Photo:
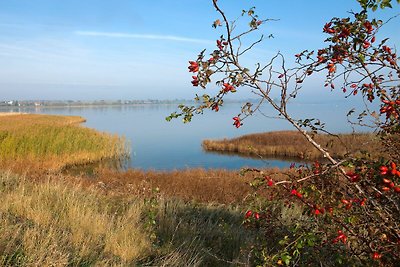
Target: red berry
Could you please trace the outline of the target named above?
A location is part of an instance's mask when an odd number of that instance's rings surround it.
[[[250,210],[248,210],[245,215],[245,219],[249,218],[252,214],[252,211]]]
[[[388,184],[392,183],[391,182],[391,180],[386,178],[384,178],[382,179],[383,183]]]
[[[345,199],[342,199],[341,201],[342,203],[347,205],[348,203],[349,205],[349,201]]]
[[[372,259],[374,260],[378,260],[383,256],[377,252],[374,252],[372,255]]]
[[[386,166],[382,166],[378,169],[380,170],[380,174],[382,175],[386,175],[388,171],[388,168]]]

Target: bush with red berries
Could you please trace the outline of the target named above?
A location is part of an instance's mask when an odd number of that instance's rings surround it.
[[[225,96],[248,87],[261,98],[258,104],[245,103],[239,114],[233,116],[233,125],[237,128],[241,127],[246,118],[256,112],[262,104],[266,103],[276,110],[280,117],[286,120],[296,129],[304,135],[305,139],[318,149],[327,161],[298,166],[292,165],[286,174],[287,180],[275,179],[274,175],[265,176],[262,170],[243,170],[254,174],[254,180],[251,184],[255,192],[247,198],[249,207],[244,216],[244,227],[254,228],[260,233],[258,243],[253,249],[252,257],[255,264],[263,266],[285,265],[290,266],[313,266],[317,264],[323,266],[341,265],[346,266],[398,266],[400,259],[400,129],[399,121],[400,107],[400,75],[399,58],[394,47],[388,38],[379,39],[377,34],[386,22],[368,17],[373,9],[391,7],[392,0],[359,0],[361,12],[351,12],[349,18],[334,18],[321,27],[326,36],[326,47],[311,51],[307,50],[295,55],[296,66],[286,66],[285,56],[278,52],[267,64],[257,64],[254,70],[242,66],[241,58],[264,38],[257,39],[249,46],[243,48],[243,39],[260,29],[269,20],[262,20],[255,13],[255,8],[242,12],[242,19],[247,19],[249,27],[245,32],[234,34],[235,25],[238,21],[230,22],[216,0],[212,3],[221,17],[212,24],[214,28],[222,27],[225,32],[216,42],[215,50],[208,55],[204,49],[196,60],[189,62],[189,71],[193,73],[192,84],[205,89],[214,79],[218,89],[216,94],[196,96],[197,105],[190,106],[180,105],[180,112],[173,113],[167,119],[182,117],[184,122],[189,122],[195,114],[201,114],[205,108],[218,112],[223,105]],[[346,97],[362,97],[366,104],[376,102],[380,105],[378,110],[372,110],[373,106],[360,113],[355,122],[350,119],[355,110],[348,113],[350,123],[364,126],[366,117],[373,118],[376,135],[381,141],[386,156],[377,160],[366,154],[357,158],[351,155],[339,160],[332,157],[327,149],[313,139],[313,133],[325,131],[321,122],[317,119],[295,120],[287,110],[287,103],[299,94],[308,77],[325,74],[325,85],[333,90],[340,87]],[[272,91],[278,91],[282,97],[277,100],[271,96]]]

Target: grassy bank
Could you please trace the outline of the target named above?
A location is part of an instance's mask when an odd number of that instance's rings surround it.
[[[86,120],[77,116],[58,116],[48,115],[26,114],[7,115],[3,114],[0,118],[0,167],[6,167],[18,172],[23,172],[27,170],[59,170],[67,166],[72,165],[84,164],[97,161],[108,158],[117,158],[127,155],[128,151],[123,138],[105,133],[101,133],[94,130],[78,125]]]
[[[277,131],[273,132],[261,133],[246,135],[237,138],[218,140],[204,140],[202,144],[203,148],[207,151],[211,151],[235,153],[246,155],[268,157],[286,157],[310,160],[322,159],[321,153],[306,140],[299,132],[291,131]],[[335,157],[342,158],[347,154],[356,156],[365,151],[376,157],[381,154],[379,142],[373,134],[339,134],[335,136],[324,134],[318,134],[314,136],[314,139],[331,153]]]

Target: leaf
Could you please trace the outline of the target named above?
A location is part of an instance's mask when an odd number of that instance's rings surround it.
[[[366,62],[365,61],[365,57],[364,54],[359,54],[359,58],[362,63]]]
[[[286,264],[284,265],[288,265],[286,266],[290,265],[290,261],[292,257],[288,255],[283,255],[282,257],[282,261]]]

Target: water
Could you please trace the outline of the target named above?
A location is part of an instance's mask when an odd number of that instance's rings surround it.
[[[84,126],[115,134],[124,135],[129,141],[131,145],[131,157],[127,167],[144,169],[165,170],[181,169],[198,167],[205,168],[215,168],[238,169],[246,166],[255,168],[268,167],[288,167],[294,160],[248,158],[234,155],[229,155],[205,152],[200,145],[203,139],[211,139],[231,138],[250,133],[280,130],[292,130],[291,126],[285,121],[268,118],[260,114],[256,114],[244,121],[244,126],[238,129],[232,126],[232,117],[236,116],[240,110],[240,104],[227,104],[217,113],[209,111],[203,115],[194,117],[192,122],[184,125],[179,118],[168,123],[164,118],[176,109],[176,105],[154,104],[147,105],[124,106],[84,107],[72,107],[48,108],[44,107],[18,108],[8,109],[12,111],[47,114],[78,115],[88,119]],[[338,132],[348,132],[352,130],[344,122],[347,109],[337,104],[326,104],[322,105],[293,105],[292,110],[302,118],[318,117],[328,122],[329,129]],[[264,109],[264,114],[276,116],[271,110]]]

